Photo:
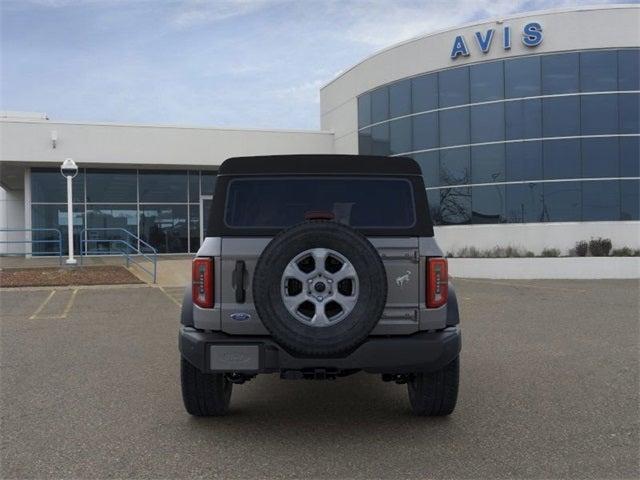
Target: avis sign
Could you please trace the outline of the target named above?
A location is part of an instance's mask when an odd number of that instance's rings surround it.
[[[537,22],[531,22],[524,25],[521,36],[521,40],[524,45],[528,47],[535,47],[541,43],[543,39],[542,28],[541,24]],[[488,53],[494,40],[496,30],[491,28],[485,32],[477,31],[474,35],[477,44],[481,52]],[[457,35],[454,41],[450,57],[454,60],[460,56],[466,57],[470,55],[470,51],[463,35]],[[512,37],[512,32],[510,26],[504,26],[502,30],[502,49],[507,50],[511,49]]]

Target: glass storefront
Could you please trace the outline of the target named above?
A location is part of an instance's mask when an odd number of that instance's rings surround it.
[[[638,220],[640,153],[640,49],[620,49],[551,54],[488,62],[430,73],[377,88],[358,97],[359,154],[411,156],[422,166],[431,210],[436,224]]]
[[[81,169],[73,181],[74,211],[74,247],[76,252],[80,252],[80,234],[83,228],[94,229],[86,232],[86,250],[95,254],[110,254],[126,249],[131,250],[138,247],[129,232],[150,244],[160,253],[195,253],[200,245],[200,201],[213,194],[215,187],[216,171],[109,169]],[[67,251],[67,235],[66,184],[58,169],[41,169],[33,168],[31,172],[32,205],[31,210],[33,228],[56,228],[62,230],[63,250]],[[35,243],[32,251],[36,254],[49,254],[57,250],[57,243]],[[34,233],[34,239],[52,239],[58,236],[53,232]],[[120,241],[99,241],[106,238]]]

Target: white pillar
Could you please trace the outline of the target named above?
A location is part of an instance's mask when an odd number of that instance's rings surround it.
[[[66,261],[66,264],[71,265],[75,265],[77,262],[74,256],[73,233],[73,206],[72,199],[73,201],[72,190],[72,183],[73,177],[68,176],[66,177],[67,183],[67,208],[68,230],[68,241],[69,257]]]

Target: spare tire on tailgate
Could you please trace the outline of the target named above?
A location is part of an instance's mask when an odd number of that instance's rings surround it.
[[[316,357],[340,356],[354,349],[364,341],[380,319],[386,302],[387,284],[385,268],[375,248],[363,235],[348,226],[330,221],[312,220],[292,227],[275,236],[262,253],[255,268],[253,283],[253,298],[257,312],[262,322],[279,344],[291,353]]]

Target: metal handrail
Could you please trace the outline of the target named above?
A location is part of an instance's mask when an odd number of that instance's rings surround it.
[[[126,248],[117,250],[125,257],[127,267],[132,263],[136,264],[139,268],[151,276],[154,284],[156,283],[157,273],[157,250],[149,244],[124,228],[115,227],[109,228],[96,227],[94,228],[85,228],[81,231],[80,240],[80,260],[82,265],[84,256],[91,254],[104,254],[104,252],[98,251],[91,251],[87,249],[87,244],[91,242],[95,243],[108,242],[111,244],[122,245]],[[85,238],[85,234],[94,231],[117,231],[126,233],[132,240],[135,240],[136,246],[132,245],[129,241],[119,238],[101,238],[93,239]],[[153,264],[153,270],[149,270],[140,263],[131,258],[134,256],[141,256]],[[141,244],[151,250],[150,252],[144,252],[140,247]],[[129,249],[134,250],[134,254],[130,253]]]
[[[34,240],[34,238],[22,240],[0,240],[0,244],[13,244],[20,243],[32,245],[38,243],[58,243],[58,248],[57,252],[52,252],[57,254],[59,258],[59,263],[62,264],[62,257],[63,253],[62,244],[62,235],[59,229],[49,228],[36,228],[34,229],[0,229],[0,233],[19,232],[53,232],[57,233],[57,239],[47,240]],[[23,255],[28,254],[28,252],[3,252],[2,255]]]

